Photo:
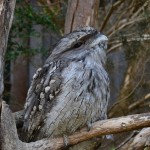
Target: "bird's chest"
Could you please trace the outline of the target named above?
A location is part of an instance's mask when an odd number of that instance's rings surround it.
[[[75,62],[67,66],[62,72],[62,77],[63,81],[61,86],[61,90],[60,94],[56,97],[56,103],[55,105],[47,115],[47,126],[49,126],[49,129],[50,135],[53,131],[53,135],[57,135],[66,133],[71,133],[84,126],[99,119],[101,115],[101,109],[102,105],[101,102],[102,96],[103,95],[99,94],[101,90],[99,82],[99,80],[103,81],[103,78],[97,72],[96,68],[92,68],[87,65],[87,67],[84,63],[80,62]]]

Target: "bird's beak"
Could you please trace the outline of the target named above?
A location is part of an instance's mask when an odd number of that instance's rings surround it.
[[[98,36],[100,41],[103,41],[107,42],[108,40],[107,36],[103,35],[105,34],[99,33],[98,32]]]

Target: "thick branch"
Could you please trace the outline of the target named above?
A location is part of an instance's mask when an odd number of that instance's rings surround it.
[[[100,136],[108,134],[113,134],[141,128],[150,126],[150,113],[146,113],[144,114],[139,114],[116,118],[100,121],[97,122],[93,124],[93,128],[89,131],[88,132],[86,128],[84,128],[78,132],[77,132],[70,136],[68,136],[68,140],[70,145],[73,145],[83,141],[91,139],[94,137]],[[27,150],[25,149],[31,150],[35,150],[33,149],[39,150],[43,150],[47,148],[50,149],[54,150],[59,149],[64,147],[64,145],[63,138],[49,139],[43,139],[35,142],[29,143],[24,143],[19,140],[18,137],[16,129],[15,124],[14,118],[7,105],[3,101],[2,105],[1,120],[2,135],[3,145],[3,150],[13,150],[11,149],[19,150],[20,147],[23,150]]]

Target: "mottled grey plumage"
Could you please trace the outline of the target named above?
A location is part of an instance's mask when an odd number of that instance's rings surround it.
[[[106,114],[109,97],[109,81],[108,76],[103,66],[105,63],[106,56],[105,54],[105,50],[107,46],[107,37],[94,29],[90,27],[83,27],[63,37],[58,43],[42,68],[38,69],[33,77],[32,83],[29,89],[27,99],[25,104],[24,125],[24,129],[26,132],[26,140],[28,141],[35,140],[47,137],[52,137],[66,135],[70,134],[74,132],[81,127],[86,126],[91,127],[92,123],[98,120],[106,118]]]

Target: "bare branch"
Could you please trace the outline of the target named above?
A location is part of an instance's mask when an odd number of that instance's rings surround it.
[[[91,139],[95,137],[104,135],[109,134],[114,134],[116,133],[128,131],[141,128],[150,126],[150,113],[146,113],[144,114],[139,114],[116,118],[100,121],[94,123],[92,128],[89,132],[86,127],[84,128],[78,132],[77,132],[70,136],[68,136],[69,145],[73,145],[78,143],[84,141]],[[32,150],[42,150],[48,148],[54,150],[63,148],[64,146],[63,138],[47,139],[43,139],[35,142],[29,143],[24,143],[19,140],[16,129],[15,122],[13,116],[8,107],[8,105],[4,102],[2,103],[1,122],[1,127],[2,135],[3,143],[2,141],[3,150],[11,150],[15,148],[15,150],[19,150],[20,148],[23,150],[27,150],[25,149]]]
[[[150,40],[150,35],[148,34],[144,34],[140,37],[129,38],[127,37],[126,41],[128,42],[139,41],[143,42],[141,41],[146,41]],[[118,40],[114,41],[113,41],[108,44],[115,45],[111,47],[107,50],[107,53],[109,53],[115,50],[124,44]]]
[[[150,98],[150,93],[149,93],[145,95],[142,99],[138,100],[134,103],[129,106],[128,108],[130,111],[137,107],[138,106],[143,103],[148,99]]]
[[[140,17],[138,18],[137,18],[133,20],[132,19],[129,21],[125,23],[124,23],[118,27],[118,28],[108,35],[110,37],[116,33],[117,31],[121,30],[130,25],[132,25],[137,22],[139,22],[143,20],[147,19],[147,17]]]
[[[133,19],[138,16],[145,7],[148,6],[148,1],[147,1],[140,7],[139,8],[132,16],[131,19]]]
[[[101,24],[100,31],[102,31],[103,30],[107,23],[115,8],[120,5],[125,1],[123,0],[119,0],[121,1],[118,1],[112,5],[109,11],[104,20],[102,26]]]
[[[132,138],[139,132],[135,130],[135,131],[132,132],[130,136],[129,134],[129,137],[128,137],[119,145],[114,149],[117,150],[121,148],[122,147],[132,139],[130,138]]]
[[[146,128],[142,129],[135,137],[130,138],[130,140],[126,143],[123,145],[119,145],[121,146],[116,149],[123,150],[128,150],[126,149],[131,150],[136,150],[134,149],[139,150],[143,150],[147,147],[150,147],[150,128]]]
[[[132,1],[127,8],[123,10],[121,10],[120,15],[115,19],[117,20],[119,20],[114,23],[114,24],[109,30],[107,33],[108,36],[109,34],[109,38],[110,37],[116,33],[120,30],[121,30],[128,26],[133,25],[134,25],[135,22],[139,22],[144,20],[148,18],[146,17],[147,18],[140,16],[142,15],[138,15],[141,14],[141,10],[142,12],[145,8],[146,7],[148,6],[149,2],[150,1],[145,1],[141,6],[136,8],[137,1]],[[124,15],[127,14],[129,14],[126,17],[126,19],[124,19]],[[120,7],[121,9],[122,9],[122,7]]]

